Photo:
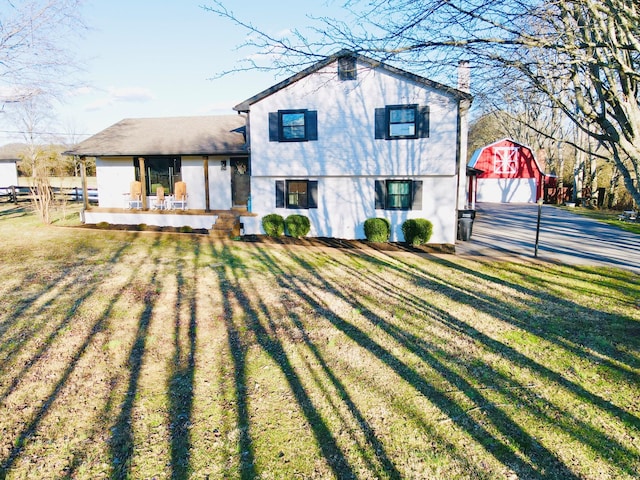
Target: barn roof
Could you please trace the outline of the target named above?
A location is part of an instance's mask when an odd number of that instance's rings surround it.
[[[78,144],[66,154],[88,156],[173,155],[183,155],[248,154],[245,136],[245,118],[236,114],[234,115],[178,117],[124,119]]]
[[[496,146],[502,143],[507,142],[520,147],[527,149],[530,153],[535,165],[539,172],[545,175],[536,158],[532,148],[528,147],[528,146],[521,143],[517,142],[512,139],[507,137],[484,146],[479,148],[475,150],[468,163],[467,167],[472,169],[476,169],[476,165],[482,154],[485,150]]]

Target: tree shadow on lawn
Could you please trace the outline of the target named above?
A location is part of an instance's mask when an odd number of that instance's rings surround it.
[[[278,333],[286,332],[290,338],[302,338],[305,346],[321,367],[322,371],[360,429],[365,441],[358,446],[358,452],[369,469],[378,476],[392,478],[402,478],[402,475],[386,451],[385,443],[378,435],[349,393],[347,386],[331,368],[328,361],[321,353],[322,349],[309,336],[302,318],[290,310],[287,317],[292,323],[292,327],[277,328]],[[278,285],[293,304],[301,301],[322,317],[393,369],[398,375],[423,393],[430,388],[420,377],[416,371],[404,363],[387,350],[379,345],[366,334],[312,297],[308,292],[308,286],[303,280],[296,280],[295,276],[272,257],[267,250],[257,249],[262,263],[268,266]],[[430,426],[424,423],[419,413],[412,412],[413,420],[422,425],[429,437],[440,444],[452,455],[457,448]],[[484,478],[486,473],[481,466],[472,464],[463,455],[456,460],[464,467],[465,472],[477,478]],[[319,274],[315,279],[331,292],[337,293]],[[326,392],[319,377],[313,377],[319,389]],[[357,432],[352,432],[352,442],[358,445]],[[409,407],[402,405],[405,414],[409,414]],[[276,326],[272,324],[272,331],[276,331]],[[294,260],[301,260],[293,255]]]
[[[191,278],[187,280],[187,265],[182,253],[190,254],[191,250],[182,252],[182,244],[178,242],[176,246],[176,253],[172,264],[176,270],[176,301],[173,309],[175,317],[173,328],[173,352],[172,365],[167,386],[169,401],[170,464],[171,478],[180,480],[188,478],[191,472],[191,442],[190,429],[193,411],[194,393],[195,359],[197,344],[197,309],[195,287],[196,271],[200,255],[199,244],[195,242],[189,244],[189,248],[193,247],[193,269]],[[134,451],[133,413],[146,347],[151,319],[160,293],[158,277],[160,258],[151,258],[154,268],[148,279],[137,279],[144,287],[142,294],[145,307],[139,318],[135,340],[128,356],[129,380],[124,402],[120,405],[120,413],[111,430],[112,434],[109,442],[111,458],[111,479],[131,478],[131,462]],[[186,340],[186,350],[182,345]],[[150,252],[157,251],[151,247]]]
[[[246,381],[246,353],[248,346],[243,341],[243,335],[239,332],[246,330],[251,333],[257,343],[282,371],[295,398],[316,440],[318,446],[332,471],[337,478],[356,478],[354,470],[339,447],[333,434],[312,401],[292,363],[281,340],[274,334],[276,327],[267,306],[257,299],[254,291],[245,291],[239,280],[245,274],[238,268],[243,262],[236,262],[228,246],[223,246],[221,251],[213,251],[216,257],[224,259],[231,268],[231,274],[227,274],[222,268],[218,271],[220,283],[226,285],[223,302],[225,307],[225,321],[229,338],[229,346],[234,360],[237,409],[237,426],[240,431],[239,447],[240,453],[239,473],[242,479],[256,478],[253,442],[250,435],[250,420]],[[244,310],[242,324],[236,325],[231,312],[234,301]],[[261,317],[267,325],[262,324]]]
[[[197,277],[197,268],[200,256],[200,243],[193,243],[194,257],[192,264],[191,284],[185,277],[186,264],[182,256],[179,248],[182,244],[178,242],[177,247],[175,265],[177,269],[177,294],[175,308],[173,369],[168,385],[170,404],[169,411],[171,440],[170,440],[172,479],[188,479],[190,472],[190,459],[191,443],[190,428],[193,410],[194,394],[195,360],[197,344],[197,301],[195,285]],[[187,350],[183,352],[181,337],[186,322]],[[185,322],[182,316],[186,309],[188,318]]]
[[[436,346],[386,321],[353,300],[358,292],[344,291],[344,283],[339,287],[321,278],[323,288],[351,303],[373,324],[382,329],[425,361],[445,379],[465,393],[469,399],[485,410],[494,425],[506,436],[514,440],[524,454],[529,455],[535,470],[511,453],[508,447],[484,430],[477,436],[477,425],[468,415],[440,393],[412,376],[400,363],[394,362],[389,365],[435,402],[452,421],[464,428],[502,462],[517,471],[535,477],[544,471],[552,471],[561,478],[576,477],[552,452],[543,448],[528,434],[484,397],[481,390],[446,365],[440,358],[462,370],[468,367],[464,361],[439,352]],[[399,292],[404,303],[416,306],[416,315],[431,318],[483,345],[488,350],[501,355],[520,368],[525,368],[566,389],[584,401],[620,418],[629,428],[638,429],[637,418],[503,343],[491,338],[472,327],[469,323],[458,319],[441,310],[435,310],[426,300]],[[564,413],[561,427],[574,438],[600,452],[603,458],[613,459],[619,467],[631,474],[638,463],[628,458],[638,458],[637,453],[620,444],[603,432],[552,405],[544,405],[550,411],[542,412],[537,398],[531,398],[523,403],[531,414],[551,424],[557,423],[557,415]],[[418,271],[412,266],[391,260],[386,266],[404,275],[417,284],[431,283],[438,293],[447,295],[457,301],[466,302],[504,321],[511,322],[528,311],[521,309],[513,316],[513,307],[500,306],[493,297],[479,298],[477,292],[466,292],[444,278],[435,278],[431,272]],[[382,358],[389,355],[356,327],[331,315],[331,311],[317,304],[316,307],[340,329],[351,336],[361,345]],[[494,387],[515,404],[524,402],[512,394],[517,388],[525,388],[486,366],[481,374],[495,382]],[[396,286],[387,284],[383,273],[367,278],[360,270],[352,270],[354,282],[368,282],[371,288],[378,288],[386,294],[396,295]],[[291,252],[293,258],[310,272],[315,268],[306,259]],[[560,299],[543,298],[547,301],[563,301],[575,308],[580,307]],[[582,307],[581,315],[588,315],[592,312]],[[373,256],[372,261],[379,265],[382,260]],[[540,292],[526,291],[533,296],[539,296]],[[466,271],[468,275],[479,276],[476,272]],[[566,342],[558,342],[559,346],[566,348]],[[458,265],[452,264],[448,267],[459,269]],[[495,282],[502,283],[499,279],[490,279]],[[584,354],[581,349],[576,354]]]
[[[26,423],[13,442],[13,446],[7,456],[0,460],[0,479],[6,478],[24,448],[27,441],[38,429],[69,380],[78,364],[98,333],[108,328],[111,312],[119,296],[115,296],[107,306],[105,310],[93,324],[88,334],[71,358],[69,363],[51,389],[50,393],[40,404],[30,421]],[[86,292],[75,301],[65,317],[55,329],[50,333],[41,346],[29,360],[12,381],[8,389],[2,393],[2,399],[6,398],[17,386],[30,369],[43,357],[56,338],[74,320],[76,311],[92,294],[103,277],[94,277],[93,280],[87,278],[77,282]],[[124,243],[112,256],[108,266],[113,267],[130,246]],[[74,468],[74,461],[67,470],[70,474]],[[30,338],[38,332],[33,331],[26,337]],[[32,297],[30,301],[35,302],[36,298]],[[125,287],[119,294],[124,294]],[[44,290],[48,291],[53,287],[49,287]]]

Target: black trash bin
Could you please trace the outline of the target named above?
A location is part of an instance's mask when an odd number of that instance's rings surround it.
[[[458,239],[465,241],[470,240],[472,233],[474,219],[476,214],[475,210],[458,210]]]

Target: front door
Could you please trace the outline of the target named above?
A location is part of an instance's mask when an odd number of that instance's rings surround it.
[[[245,157],[235,157],[230,159],[232,202],[234,207],[243,207],[248,208],[250,193],[250,182],[249,159]]]

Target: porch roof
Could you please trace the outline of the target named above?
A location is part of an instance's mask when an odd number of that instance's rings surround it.
[[[245,118],[239,114],[232,115],[152,118],[132,118],[124,119],[87,139],[77,145],[66,153],[72,155],[100,157],[107,156],[183,155],[247,155],[248,151],[245,136]]]

